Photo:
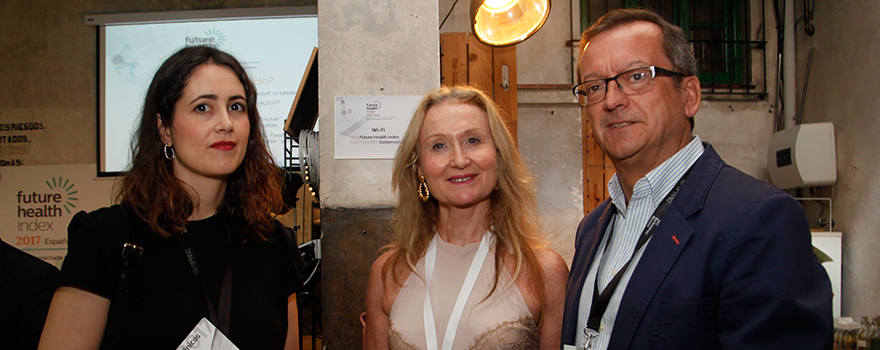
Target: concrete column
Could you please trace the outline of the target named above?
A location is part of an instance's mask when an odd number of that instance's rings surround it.
[[[364,300],[370,266],[390,234],[390,218],[397,200],[390,186],[392,160],[354,160],[334,159],[334,102],[336,96],[371,95],[420,95],[439,85],[439,10],[437,0],[319,0],[319,90],[320,196],[322,208],[323,262],[324,343],[328,349],[352,349],[361,347],[361,327],[358,316],[365,309]]]

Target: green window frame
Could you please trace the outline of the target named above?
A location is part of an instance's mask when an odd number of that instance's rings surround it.
[[[582,31],[586,29],[607,11],[616,8],[635,8],[640,7],[649,8],[657,12],[667,20],[681,27],[693,45],[698,65],[698,75],[703,86],[714,90],[718,87],[750,90],[755,88],[750,85],[751,75],[751,52],[754,42],[749,42],[749,0],[581,0]]]

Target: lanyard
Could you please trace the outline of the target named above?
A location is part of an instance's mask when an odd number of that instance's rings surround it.
[[[203,276],[199,272],[198,261],[190,237],[186,231],[178,235],[179,241],[187,257],[193,272],[199,282],[206,299],[209,313],[209,319],[223,334],[228,336],[229,332],[231,301],[231,287],[232,279],[231,272],[232,248],[230,244],[230,235],[228,229],[226,233],[229,254],[220,293],[219,310],[219,315],[207,292],[206,283]]]
[[[654,233],[669,206],[675,198],[685,182],[692,168],[691,166],[679,180],[675,187],[668,193],[655,210],[651,217],[648,221],[629,259],[612,279],[603,291],[599,294],[598,287],[598,273],[601,269],[601,265],[597,269],[597,275],[593,285],[593,295],[589,318],[584,330],[584,349],[591,349],[595,340],[600,336],[598,332],[601,320],[609,304],[611,297],[619,283],[622,276],[632,261],[634,255],[644,246]],[[606,242],[605,251],[611,243],[613,228],[609,232]]]
[[[477,252],[472,262],[455,304],[446,329],[443,341],[443,350],[450,350],[452,347],[464,307],[472,291],[480,271],[487,255],[489,247],[494,239],[494,235],[488,232],[484,234]],[[439,234],[435,234],[427,249],[425,257],[425,267],[426,289],[423,311],[425,330],[426,342],[428,350],[437,350],[439,347],[437,341],[436,327],[434,323],[434,315],[429,292],[436,258],[437,242],[439,238]]]

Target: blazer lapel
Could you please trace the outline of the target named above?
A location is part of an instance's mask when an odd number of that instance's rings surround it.
[[[640,259],[626,288],[618,310],[618,316],[615,322],[613,334],[610,340],[609,349],[627,349],[635,334],[648,306],[662,283],[670,271],[692,235],[693,231],[679,211],[672,205],[667,211]]]

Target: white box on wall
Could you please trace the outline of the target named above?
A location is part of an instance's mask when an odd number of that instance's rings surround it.
[[[785,189],[807,186],[815,186],[830,185],[836,182],[836,156],[834,132],[834,128],[831,122],[819,123],[801,124],[786,130],[779,131],[771,137],[768,153],[768,170],[772,183],[780,188]]]

